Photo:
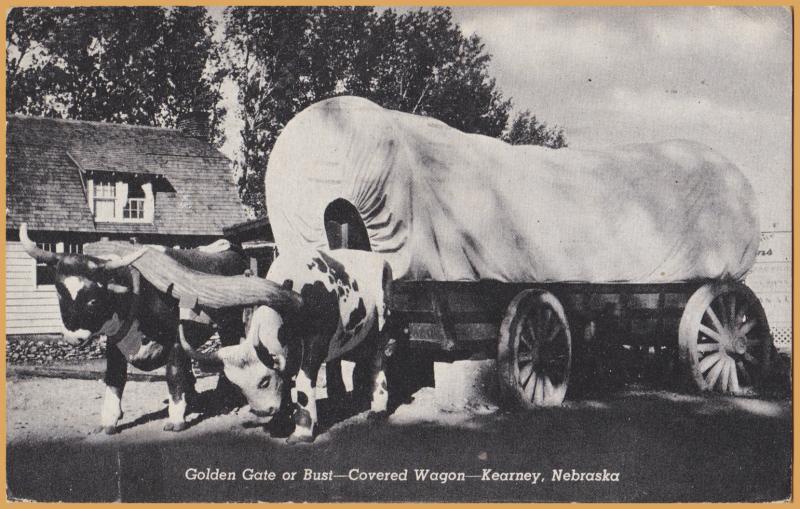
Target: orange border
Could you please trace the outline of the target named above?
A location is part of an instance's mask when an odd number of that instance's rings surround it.
[[[43,6],[150,6],[155,5],[188,6],[271,5],[332,5],[433,6],[437,5],[480,6],[494,5],[513,6],[663,6],[671,5],[700,6],[710,5],[709,1],[695,0],[611,0],[606,2],[587,0],[552,0],[539,2],[528,0],[450,0],[445,2],[433,0],[414,0],[410,2],[379,0],[324,1],[311,2],[307,0],[260,1],[249,0],[182,0],[168,1],[146,0],[32,0],[28,1],[0,0],[0,8],[5,18],[12,7]],[[797,38],[793,38],[793,116],[792,225],[800,223],[800,208],[794,184],[800,174],[800,158],[796,149],[800,141],[797,119],[798,99],[796,94],[800,64]],[[3,488],[0,505],[22,508],[76,509],[88,505],[92,507],[120,507],[116,504],[98,503],[55,503],[9,502],[5,499],[6,489],[6,440],[0,442],[0,484]],[[515,503],[409,503],[401,505],[427,509],[461,507],[500,508],[504,509],[528,507],[535,504]],[[6,437],[6,342],[4,333],[0,346],[0,355],[4,361],[0,365],[0,432]],[[797,382],[800,377],[799,363],[793,362],[793,466],[800,464],[800,455],[797,442],[797,433],[800,414],[795,411],[798,401]],[[797,338],[795,324],[800,322],[800,308],[795,299],[800,292],[800,280],[797,264],[793,263],[792,278],[792,292],[793,354]],[[0,81],[2,88],[0,95],[0,118],[6,118],[6,90],[5,85],[6,47],[4,43],[0,52]],[[608,503],[540,503],[534,505],[566,509],[589,507],[617,507],[622,504]],[[772,6],[789,6],[792,10],[794,27],[800,0],[785,2],[770,0],[751,0],[745,5]],[[340,503],[336,504],[310,503],[302,506],[311,509],[333,506],[339,508],[356,507],[360,508],[381,507],[391,504],[381,503]],[[0,314],[0,326],[5,332],[5,309],[6,281],[4,276],[0,281],[0,300],[3,304]],[[126,507],[165,508],[186,505],[173,503],[156,503],[152,504],[130,503]],[[0,205],[4,210],[6,204],[5,181],[5,157],[2,157],[2,192]],[[277,503],[244,503],[237,507],[257,508],[285,506]],[[792,261],[800,250],[800,242],[793,229],[792,248]],[[5,234],[1,241],[0,269],[5,275]],[[6,154],[5,124],[2,124],[0,142],[0,154]],[[624,507],[664,507],[676,504],[660,504],[632,503]],[[193,508],[210,508],[221,505],[212,503],[191,503]],[[717,0],[714,5],[740,6],[746,3]],[[795,474],[792,481],[792,493],[797,494],[800,482]],[[6,40],[6,23],[0,24],[0,40]],[[759,507],[762,503],[734,504],[738,508]],[[682,507],[701,507],[709,504],[678,504]],[[796,499],[784,506],[800,506]],[[4,213],[1,220],[5,230],[6,217]]]

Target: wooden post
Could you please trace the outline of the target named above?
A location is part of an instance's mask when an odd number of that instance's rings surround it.
[[[345,223],[340,225],[341,237],[341,248],[345,249],[349,248],[349,224]]]
[[[444,290],[438,291],[437,287],[433,286],[430,289],[430,298],[437,323],[441,328],[443,335],[441,346],[444,351],[451,351],[455,349],[456,343],[456,337],[455,326],[452,320],[447,302],[447,296]]]

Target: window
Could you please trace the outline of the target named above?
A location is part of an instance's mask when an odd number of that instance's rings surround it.
[[[95,178],[91,184],[93,188],[93,203],[95,220],[102,222],[139,222],[152,221],[153,208],[153,198],[150,183],[131,180],[123,180],[117,181],[111,180],[106,177]]]
[[[46,263],[38,262],[36,264],[36,286],[54,285],[55,281],[54,276],[54,272]],[[57,252],[56,243],[47,242],[37,243],[38,247],[46,251],[53,252]]]
[[[144,206],[145,198],[129,198],[128,201],[123,210],[123,219],[144,219]]]
[[[134,220],[143,220],[145,216],[144,212],[145,198],[145,194],[141,185],[136,183],[133,183],[128,185],[128,197],[127,202],[123,209],[123,219]]]
[[[54,252],[59,252],[74,254],[83,254],[83,244],[74,242],[67,243],[45,242],[40,242],[36,245],[45,251]],[[54,285],[54,270],[45,263],[36,262],[36,286]]]
[[[95,199],[111,199],[115,198],[116,192],[116,187],[114,183],[108,182],[95,182]]]
[[[115,211],[116,187],[113,182],[101,182],[94,182],[94,207],[96,219],[102,221],[110,221],[114,219]]]
[[[68,243],[66,244],[65,245],[65,251],[66,253],[75,254],[82,254],[83,252],[83,244],[79,243]]]

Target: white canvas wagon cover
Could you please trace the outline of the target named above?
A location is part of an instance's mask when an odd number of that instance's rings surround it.
[[[346,199],[357,209],[366,226],[372,250],[385,254],[397,279],[468,280],[491,279],[509,282],[579,281],[653,283],[744,276],[754,262],[760,236],[753,189],[738,168],[710,148],[694,142],[680,141],[632,145],[601,151],[514,146],[486,136],[466,134],[433,119],[387,110],[361,98],[340,97],[316,103],[296,116],[283,130],[270,156],[266,180],[266,202],[275,240],[282,255],[296,250],[327,247],[324,219],[325,208],[335,199]]]

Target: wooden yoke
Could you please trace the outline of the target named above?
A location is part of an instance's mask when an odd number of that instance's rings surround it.
[[[157,289],[179,300],[182,308],[195,310],[205,308],[220,309],[224,308],[257,305],[267,305],[281,312],[297,310],[302,302],[300,295],[268,280],[244,275],[229,276],[213,275],[190,269],[169,256],[153,249],[149,249],[141,256],[132,262],[132,266],[141,271],[143,277]]]

